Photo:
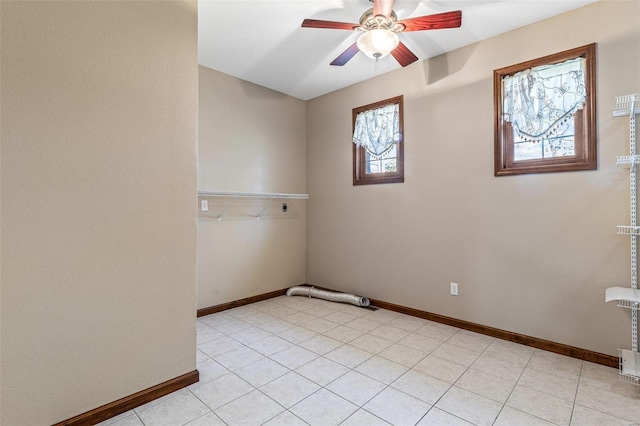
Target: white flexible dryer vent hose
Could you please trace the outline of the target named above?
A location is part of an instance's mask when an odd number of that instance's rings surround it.
[[[344,293],[340,293],[317,289],[310,287],[296,286],[288,289],[286,293],[287,297],[300,295],[327,300],[332,302],[349,303],[356,306],[365,307],[369,306],[370,302],[368,298],[351,294]]]

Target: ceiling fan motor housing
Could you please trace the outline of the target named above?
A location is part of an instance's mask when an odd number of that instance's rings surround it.
[[[359,21],[360,25],[353,28],[358,31],[369,31],[375,29],[381,29],[396,32],[402,32],[405,28],[404,24],[397,23],[397,15],[392,11],[388,17],[381,15],[373,15],[373,7],[363,13]]]

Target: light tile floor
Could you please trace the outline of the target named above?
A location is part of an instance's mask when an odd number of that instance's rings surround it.
[[[199,425],[319,425],[486,425],[507,426],[550,425],[640,425],[640,387],[620,382],[615,369],[508,342],[433,322],[381,309],[373,310],[316,299],[283,296],[200,318],[197,322],[198,332],[197,367],[200,373],[200,382],[104,422],[110,426]]]

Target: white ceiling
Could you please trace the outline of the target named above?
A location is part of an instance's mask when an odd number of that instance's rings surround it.
[[[343,67],[329,66],[330,62],[356,41],[358,33],[342,30],[301,28],[302,19],[308,18],[357,23],[362,13],[373,5],[367,0],[199,0],[199,63],[204,66],[271,89],[305,100],[319,96],[400,68],[391,54],[377,63],[360,52]],[[462,24],[461,28],[401,33],[400,40],[419,57],[420,61],[585,5],[598,0],[397,0],[394,8],[399,20],[455,10],[462,10]]]

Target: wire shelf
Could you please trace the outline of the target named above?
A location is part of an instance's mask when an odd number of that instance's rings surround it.
[[[614,117],[625,116],[631,115],[631,108],[634,108],[633,114],[640,114],[640,93],[638,94],[628,95],[616,97],[616,105],[613,114]]]
[[[640,386],[640,352],[636,352],[631,350],[619,349],[619,379],[624,382]]]
[[[640,307],[640,303],[627,300],[618,300],[617,302],[617,306],[620,307],[630,309],[639,309]]]
[[[605,302],[613,301],[617,301],[617,306],[625,308],[634,309],[638,309],[640,306],[640,290],[634,288],[624,287],[611,287],[606,289],[605,294]]]
[[[267,199],[271,198],[278,199],[308,199],[310,195],[306,194],[280,193],[263,193],[241,192],[213,191],[198,191],[198,196],[203,197],[219,197],[242,198],[260,198]]]
[[[616,233],[623,235],[640,235],[640,226],[617,226],[618,232]]]
[[[640,164],[640,155],[628,155],[624,156],[617,156],[616,159],[616,164],[619,165],[633,165]]]

